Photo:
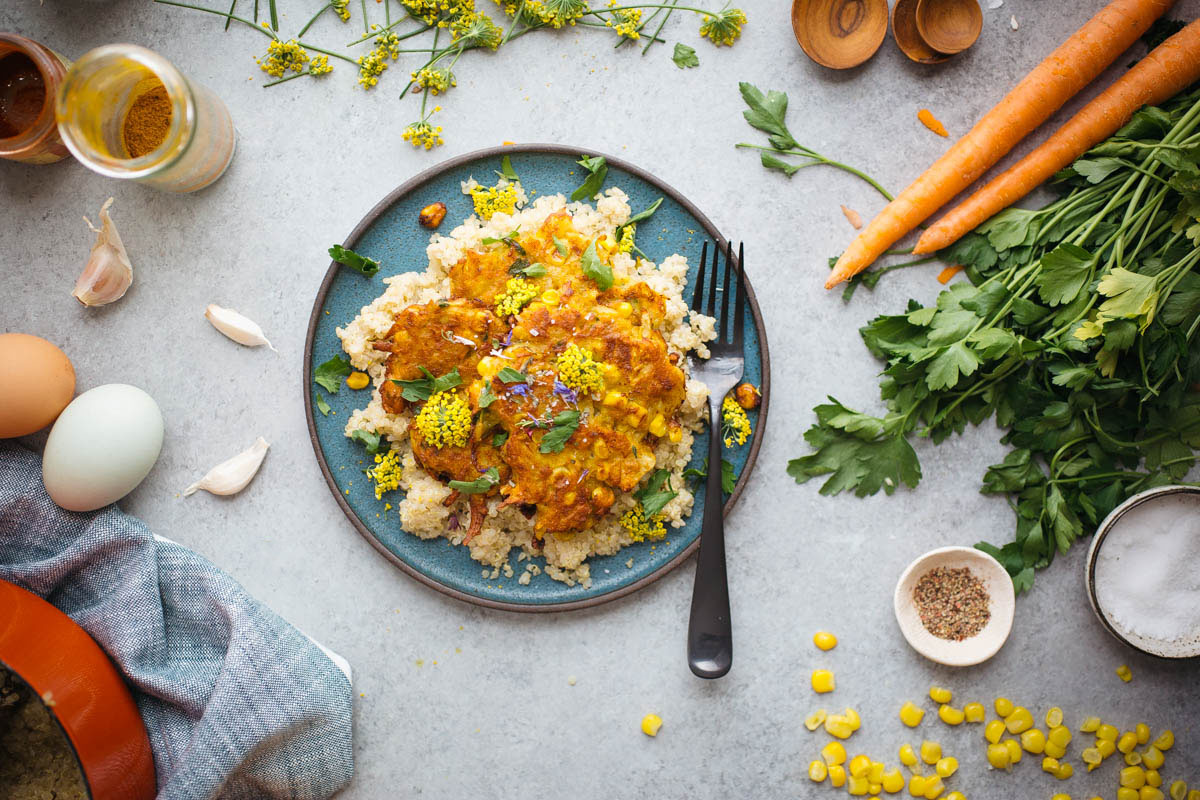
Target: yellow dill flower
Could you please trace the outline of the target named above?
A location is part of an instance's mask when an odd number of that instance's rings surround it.
[[[503,36],[503,32],[487,15],[480,13],[468,13],[456,17],[450,24],[452,39],[467,48],[476,47],[484,47],[494,50],[498,47]]]
[[[500,212],[511,214],[515,209],[518,198],[516,184],[510,183],[503,186],[483,187],[476,187],[471,193],[476,214],[483,220],[489,220],[495,213]]]
[[[731,45],[740,35],[742,27],[747,21],[745,13],[740,9],[727,7],[718,12],[704,15],[700,30],[700,35],[711,40],[716,46]]]
[[[635,40],[640,38],[639,28],[642,17],[642,11],[639,7],[630,9],[622,9],[611,13],[610,18],[605,24],[613,29],[619,36]],[[612,8],[618,6],[618,0],[609,0],[608,7]]]
[[[540,293],[534,284],[520,277],[515,277],[508,280],[504,292],[496,297],[495,306],[498,316],[505,317],[518,314],[523,307]]]
[[[266,60],[256,60],[262,70],[273,77],[282,77],[289,69],[298,73],[304,71],[304,65],[310,60],[307,53],[294,39],[286,42],[278,40],[272,40],[268,46]]]
[[[442,391],[432,395],[415,418],[413,423],[422,436],[424,443],[437,449],[465,446],[471,429],[471,413],[467,403],[454,391]]]
[[[400,56],[400,41],[399,36],[395,33],[390,31],[377,37],[374,50],[382,58],[387,57],[394,61]]]
[[[447,68],[436,69],[424,68],[411,74],[414,83],[423,89],[427,89],[435,96],[446,91],[451,87],[456,85],[456,79],[453,73]]]
[[[433,126],[427,121],[423,121],[412,123],[406,127],[402,133],[402,139],[411,143],[413,147],[429,150],[445,143],[441,135],[442,126]]]
[[[395,451],[389,450],[386,454],[374,456],[375,466],[365,471],[366,475],[374,484],[375,499],[382,499],[383,494],[399,487],[402,471],[402,466]]]
[[[400,0],[401,4],[410,11],[412,15],[419,18],[428,24],[443,27],[440,23],[447,19],[474,12],[474,0]]]
[[[309,66],[309,71],[312,75],[317,76],[323,75],[331,72],[333,68],[329,64],[327,55],[320,55],[311,59]]]
[[[617,248],[619,252],[631,252],[635,246],[636,224],[632,224],[624,227],[617,243]]]
[[[602,366],[594,360],[590,351],[575,344],[571,344],[556,358],[556,367],[558,374],[558,380],[570,389],[583,394],[589,394],[600,391],[604,386]]]
[[[357,62],[360,68],[358,82],[362,86],[367,89],[374,87],[378,82],[378,76],[387,69],[388,65],[378,50],[374,50],[366,55],[358,58]]]
[[[638,543],[647,539],[654,540],[662,539],[666,535],[666,531],[661,514],[657,514],[647,520],[642,504],[638,503],[634,508],[626,512],[619,520],[620,525],[628,531],[632,540]]]
[[[744,444],[751,432],[751,426],[745,410],[731,397],[727,395],[722,404],[722,430],[725,447],[732,447],[735,440],[738,446]]]
[[[330,5],[333,10],[344,23],[350,19],[350,13],[348,9],[348,4],[349,0],[331,0]]]

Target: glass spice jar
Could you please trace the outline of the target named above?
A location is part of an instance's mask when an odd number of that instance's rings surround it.
[[[35,164],[55,163],[69,155],[56,126],[54,108],[55,96],[71,63],[37,42],[14,34],[0,33],[0,158]]]
[[[102,46],[83,55],[69,70],[57,95],[56,112],[59,129],[70,152],[88,168],[107,176],[138,181],[169,192],[190,192],[205,188],[221,176],[232,160],[237,136],[229,113],[223,102],[207,88],[186,78],[169,62],[155,52],[129,43]]]

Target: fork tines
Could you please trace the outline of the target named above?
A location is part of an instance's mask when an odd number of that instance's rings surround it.
[[[715,245],[710,269],[708,263],[708,241],[703,244],[692,305],[694,311],[716,318],[717,338],[708,344],[710,349],[724,347],[741,351],[744,322],[744,287],[742,270],[744,243],[739,244],[738,255],[734,260],[731,241],[725,243],[725,269],[720,268],[721,247]],[[731,326],[729,322],[729,304],[733,303],[735,315]],[[731,292],[731,273],[736,288]],[[718,314],[717,301],[720,294],[720,306]],[[718,290],[718,280],[723,283]]]

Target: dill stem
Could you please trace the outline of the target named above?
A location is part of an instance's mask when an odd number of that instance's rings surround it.
[[[154,0],[156,3],[185,8],[212,14],[224,17],[228,20],[237,21],[277,41],[278,39],[277,35],[268,29],[247,19],[228,13],[217,10],[181,2],[174,0]]]
[[[297,38],[302,37],[315,22],[328,10],[333,7],[331,3],[327,3],[303,26],[297,34]]]

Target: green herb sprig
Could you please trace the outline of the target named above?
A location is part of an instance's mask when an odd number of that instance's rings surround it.
[[[539,452],[544,454],[561,452],[572,435],[579,426],[581,414],[578,410],[561,411],[553,418],[550,429],[543,435],[539,447]]]
[[[359,254],[354,251],[335,244],[328,249],[330,257],[336,262],[368,277],[372,277],[380,271],[380,263],[373,259]]]
[[[452,489],[467,495],[487,493],[493,487],[499,483],[499,473],[497,467],[490,467],[478,478],[472,481],[450,480],[447,485]]]
[[[457,367],[442,376],[434,376],[425,366],[418,366],[424,377],[410,380],[392,379],[392,383],[402,387],[402,398],[410,402],[421,402],[426,401],[434,394],[454,388],[461,385],[462,381]]]

